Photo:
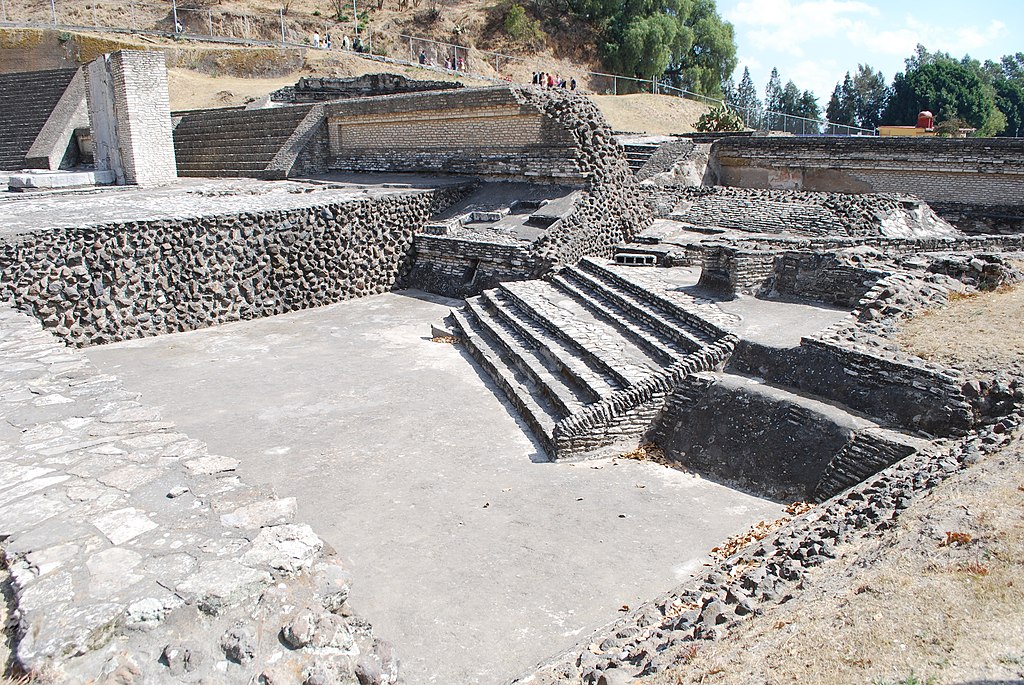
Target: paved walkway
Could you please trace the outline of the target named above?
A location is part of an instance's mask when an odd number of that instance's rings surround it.
[[[208,441],[211,451],[241,459],[240,473],[249,483],[274,485],[279,495],[298,497],[299,516],[339,551],[354,572],[353,606],[399,649],[409,685],[498,683],[571,644],[615,617],[623,605],[633,606],[677,584],[704,561],[704,553],[730,534],[759,519],[777,515],[780,507],[693,476],[646,463],[606,461],[575,464],[543,464],[537,447],[459,347],[427,341],[430,323],[440,321],[452,302],[423,295],[389,294],[271,318],[95,348],[86,353],[103,371],[115,374],[191,437]]]

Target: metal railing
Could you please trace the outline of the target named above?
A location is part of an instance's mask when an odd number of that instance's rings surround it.
[[[50,0],[49,6],[21,4],[21,0],[0,0],[0,26],[76,30],[100,30],[238,44],[322,49],[354,52],[375,60],[447,72],[493,82],[530,82],[533,72],[546,71],[551,67],[535,57],[521,57],[389,31],[362,24],[358,18],[342,20],[282,11],[272,14],[233,12],[211,7],[195,7],[200,0],[96,0],[87,4],[77,0]],[[715,106],[725,105],[723,101],[660,82],[576,68],[562,69],[558,76],[568,84],[575,81],[579,91],[616,95],[646,92],[677,96]],[[775,130],[801,135],[874,135],[875,131],[777,112],[734,109],[748,129]]]

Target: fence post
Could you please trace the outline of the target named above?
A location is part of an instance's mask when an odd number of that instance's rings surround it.
[[[617,78],[614,74],[613,77],[613,95],[617,95]]]
[[[356,0],[353,0],[353,11],[354,33],[354,37],[357,41],[359,37],[359,23],[356,4]]]
[[[55,4],[55,0],[51,0],[51,8],[52,22],[54,26],[57,26],[57,17]]]
[[[285,24],[283,16],[283,9],[279,9],[280,28],[281,34],[281,38],[282,46],[286,45],[286,35]]]
[[[136,31],[135,15],[134,8],[134,0],[129,0],[130,24],[130,28],[133,33]]]
[[[212,38],[214,36],[212,18],[212,10],[208,8],[208,20],[209,34]]]
[[[652,94],[657,94],[656,77],[652,77]]]

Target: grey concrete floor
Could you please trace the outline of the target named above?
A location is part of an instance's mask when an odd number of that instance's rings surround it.
[[[190,436],[207,441],[213,452],[241,458],[241,475],[250,482],[272,485],[281,496],[297,496],[300,516],[337,549],[354,574],[352,605],[374,624],[377,634],[396,643],[409,685],[497,683],[570,646],[613,618],[622,605],[634,606],[683,581],[704,562],[709,548],[761,518],[776,517],[780,506],[696,477],[648,463],[608,460],[570,464],[546,463],[511,411],[458,346],[429,342],[430,323],[441,321],[452,301],[410,293],[383,295],[266,319],[92,348],[86,353],[103,371],[115,374]]]

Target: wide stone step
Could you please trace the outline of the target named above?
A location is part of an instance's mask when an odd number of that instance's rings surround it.
[[[592,401],[599,400],[610,395],[624,387],[620,380],[604,371],[597,364],[588,364],[586,356],[580,354],[577,348],[551,332],[528,314],[520,311],[514,302],[510,301],[501,288],[483,292],[480,296],[487,300],[490,307],[522,336],[541,351],[560,374],[570,379],[572,383]]]
[[[653,356],[666,365],[670,364],[685,355],[681,353],[671,344],[623,312],[613,304],[595,294],[586,283],[573,278],[567,270],[562,273],[550,276],[548,280],[560,290],[580,303],[598,316],[616,325],[627,336],[643,347]]]
[[[524,312],[585,355],[596,365],[624,385],[634,385],[649,376],[660,365],[623,336],[613,325],[596,318],[578,303],[568,298],[546,281],[508,282],[502,286],[504,292]]]
[[[501,389],[540,442],[547,453],[552,454],[552,437],[555,425],[560,417],[557,413],[543,398],[535,397],[528,386],[517,372],[506,364],[501,355],[488,341],[487,337],[471,320],[467,315],[457,310],[452,310],[451,315],[457,327],[468,352],[481,365],[497,386]]]
[[[482,332],[486,334],[500,351],[507,364],[511,365],[531,382],[545,399],[551,403],[561,416],[566,416],[580,409],[584,404],[568,384],[546,367],[542,354],[519,337],[514,329],[488,310],[486,301],[478,297],[466,300],[465,312],[474,317],[474,321]]]
[[[219,125],[188,126],[182,123],[175,127],[175,134],[187,138],[216,135],[235,134],[239,136],[277,137],[290,134],[301,121],[296,121],[264,123],[260,122],[241,122]]]
[[[267,170],[259,169],[255,170],[225,169],[204,170],[198,169],[178,168],[178,175],[182,177],[199,178],[252,178],[270,180],[279,180],[285,178],[284,172],[277,170]]]
[[[716,338],[723,334],[717,325],[704,319],[699,315],[686,310],[683,306],[653,291],[648,287],[634,283],[611,270],[595,259],[585,256],[575,267],[580,270],[587,273],[621,293],[626,293],[645,308],[660,313],[663,317],[679,322],[703,344],[708,340]]]
[[[264,165],[273,159],[275,153],[269,152],[261,152],[255,153],[237,152],[226,154],[207,154],[185,155],[181,156],[182,160],[191,163],[198,163],[207,162],[227,164],[238,163],[262,163]]]
[[[561,272],[584,289],[599,296],[619,310],[620,315],[624,315],[640,323],[655,339],[659,339],[670,349],[675,345],[685,352],[689,352],[704,346],[709,342],[708,337],[700,331],[691,330],[687,324],[675,318],[674,314],[624,288],[618,283],[575,267],[571,267]]]
[[[174,139],[174,146],[176,151],[181,151],[191,154],[205,153],[210,154],[219,154],[237,152],[245,152],[251,154],[262,153],[277,154],[284,142],[268,141],[261,140],[257,142],[246,141],[241,143],[221,144],[217,143],[211,144],[211,141],[185,141]]]

